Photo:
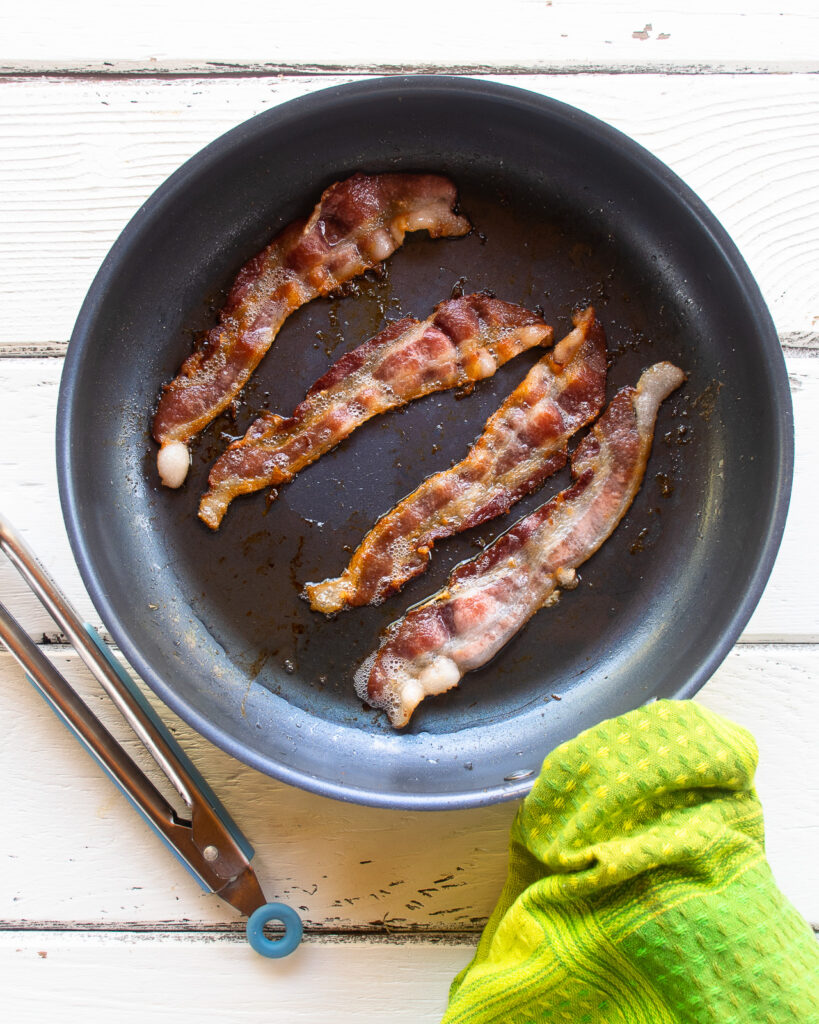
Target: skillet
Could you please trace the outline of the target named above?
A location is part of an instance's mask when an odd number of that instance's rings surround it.
[[[63,515],[83,580],[103,621],[135,669],[168,705],[213,742],[264,773],[328,796],[381,806],[422,809],[468,807],[518,797],[528,790],[546,752],[586,727],[652,699],[694,695],[731,649],[763,590],[782,534],[793,472],[792,413],[784,361],[770,315],[744,261],[712,213],[666,166],[620,132],[571,107],[510,86],[446,76],[381,78],[328,89],[262,113],[209,145],[169,178],[127,225],[96,277],[76,322],[61,382],[57,428],[57,460]],[[467,397],[444,392],[371,422],[287,486],[268,512],[263,493],[238,499],[215,535],[195,518],[210,461],[265,406],[287,415],[331,362],[401,314],[425,318],[440,299],[481,288],[542,311],[559,338],[569,328],[572,307],[592,301],[607,330],[611,357],[608,396],[658,359],[672,359],[688,373],[688,383],[662,407],[644,486],[614,536],[581,570],[581,586],[535,618],[490,665],[464,679],[458,691],[424,702],[400,735],[353,695],[351,676],[386,624],[439,587],[456,564],[566,484],[566,470],[504,517],[437,546],[430,570],[381,607],[354,610],[325,621],[298,597],[303,582],[337,574],[371,523],[426,476],[460,458],[485,421],[539,355],[534,351],[514,360]],[[359,281],[347,297],[314,301],[289,318],[232,415],[220,417],[195,443],[189,480],[178,493],[159,487],[149,424],[160,384],[173,376],[197,332],[210,326],[238,268],[288,222],[309,212],[324,186],[355,171],[428,170],[452,175],[476,231],[463,240],[410,236],[379,276]]]

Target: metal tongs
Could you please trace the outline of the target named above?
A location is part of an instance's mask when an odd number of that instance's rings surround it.
[[[52,617],[159,767],[190,812],[190,820],[184,820],[41,651],[1,602],[0,607],[0,637],[39,692],[206,892],[213,892],[249,918],[246,932],[251,946],[263,956],[279,958],[295,950],[302,937],[302,921],[293,909],[281,903],[267,903],[251,863],[253,848],[127,673],[112,656],[94,628],[84,624],[11,524],[0,514],[0,547]],[[284,937],[270,940],[264,933],[264,926],[275,919],[285,925]]]

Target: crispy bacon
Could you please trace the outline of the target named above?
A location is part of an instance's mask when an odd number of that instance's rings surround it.
[[[378,603],[426,569],[434,542],[472,527],[506,512],[517,500],[536,489],[552,474],[566,465],[568,438],[597,416],[604,402],[606,374],[606,343],[603,329],[591,307],[574,316],[575,329],[537,363],[487,423],[483,433],[463,460],[451,468],[432,476],[381,518],[363,540],[340,577],[306,585],[305,594],[313,609],[329,615],[344,608]]]
[[[575,569],[589,558],[614,531],[640,487],[650,451],[659,404],[685,380],[682,371],[669,363],[658,363],[643,373],[637,387],[622,388],[572,456],[572,484],[496,540],[478,556],[455,567],[446,587],[392,625],[377,651],[360,668],[356,676],[356,692],[373,706],[384,709],[396,729],[405,725],[424,696],[442,693],[457,685],[463,675],[485,664],[517,633],[534,613],[557,600],[559,589],[576,585]]]
[[[552,329],[531,311],[479,293],[441,303],[424,323],[410,317],[390,324],[385,330],[338,361],[312,388],[289,420],[267,412],[253,423],[243,438],[230,445],[210,470],[209,489],[200,502],[199,517],[212,528],[217,529],[233,497],[269,486],[278,487],[332,448],[370,418],[432,392],[462,386],[493,375],[500,365],[532,346],[552,343]]]
[[[153,437],[162,446],[157,462],[165,483],[179,487],[187,471],[187,443],[232,402],[266,353],[287,315],[318,296],[325,295],[389,257],[403,242],[406,231],[427,230],[432,237],[465,235],[471,228],[467,219],[453,213],[457,190],[448,178],[430,174],[392,174],[366,175],[358,173],[327,188],[308,221],[293,222],[242,268],[231,290],[217,326],[210,331],[204,343],[184,361],[176,378],[163,388],[153,423]]]

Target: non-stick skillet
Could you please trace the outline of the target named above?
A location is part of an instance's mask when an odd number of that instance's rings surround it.
[[[79,315],[62,378],[57,431],[59,481],[65,520],[83,579],[105,624],[137,671],[174,710],[228,752],[274,777],[338,798],[394,807],[466,807],[521,795],[549,749],[599,720],[661,696],[692,696],[730,650],[760,596],[781,538],[792,474],[792,415],[784,362],[768,311],[740,254],[710,212],[672,172],[634,142],[586,114],[523,90],[459,77],[394,77],[328,89],[261,114],[214,142],[177,171],[135,215],[102,265]],[[455,292],[482,289],[544,311],[559,335],[568,328],[572,306],[592,300],[607,329],[611,354],[609,395],[657,359],[675,360],[689,374],[687,385],[662,408],[644,487],[615,535],[582,570],[582,585],[535,618],[488,667],[465,679],[459,690],[422,704],[408,731],[398,734],[353,695],[351,676],[386,624],[441,584],[451,567],[565,484],[558,476],[502,519],[438,546],[430,571],[381,607],[352,611],[325,621],[298,597],[303,582],[337,574],[372,521],[428,474],[460,458],[488,415],[523,376],[536,353],[514,360],[470,396],[434,395],[371,423],[285,488],[267,514],[264,494],[238,499],[214,535],[194,515],[210,461],[262,406],[287,414],[331,361],[401,314],[427,315],[435,303]],[[222,416],[195,444],[193,473],[179,493],[159,487],[149,426],[160,383],[172,377],[198,330],[208,327],[237,269],[286,223],[308,212],[324,186],[356,170],[436,170],[453,176],[476,230],[466,239],[433,241],[416,235],[388,262],[385,276],[364,280],[346,297],[314,302],[290,317],[232,417]]]

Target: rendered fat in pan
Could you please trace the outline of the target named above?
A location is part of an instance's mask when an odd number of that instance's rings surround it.
[[[104,623],[136,671],[185,720],[234,756],[275,777],[326,795],[388,807],[441,808],[474,806],[523,795],[547,751],[582,729],[656,697],[689,697],[707,680],[733,645],[763,590],[781,537],[792,473],[792,415],[784,361],[772,322],[750,272],[725,231],[691,190],[648,152],[596,118],[527,90],[459,77],[396,76],[323,90],[266,111],[211,144],[176,172],[141,209],[105,259],[79,315],[65,362],[58,409],[57,460],[63,513],[81,575]],[[522,354],[465,397],[433,394],[367,425],[289,484],[265,516],[264,493],[239,501],[216,534],[195,519],[210,462],[264,409],[287,416],[329,365],[395,318],[429,308],[452,292],[487,290],[541,313],[560,338],[570,327],[571,309],[591,303],[607,331],[611,362],[607,398],[663,359],[685,368],[689,382],[660,409],[651,466],[640,493],[613,537],[582,568],[583,585],[551,613],[540,615],[464,687],[420,706],[402,735],[354,696],[351,677],[385,626],[442,584],[453,568],[509,525],[503,518],[441,543],[427,573],[380,607],[355,608],[327,621],[298,597],[305,582],[337,576],[375,517],[464,453],[539,353]],[[191,333],[210,330],[238,269],[288,223],[308,215],[323,188],[355,172],[428,172],[451,177],[474,232],[459,239],[408,238],[381,274],[359,278],[355,297],[317,299],[291,315],[234,413],[219,417],[198,437],[186,486],[175,492],[160,485],[149,428],[157,392],[191,350]],[[543,502],[536,492],[515,505],[515,519]],[[549,490],[565,487],[567,476],[555,476]]]

